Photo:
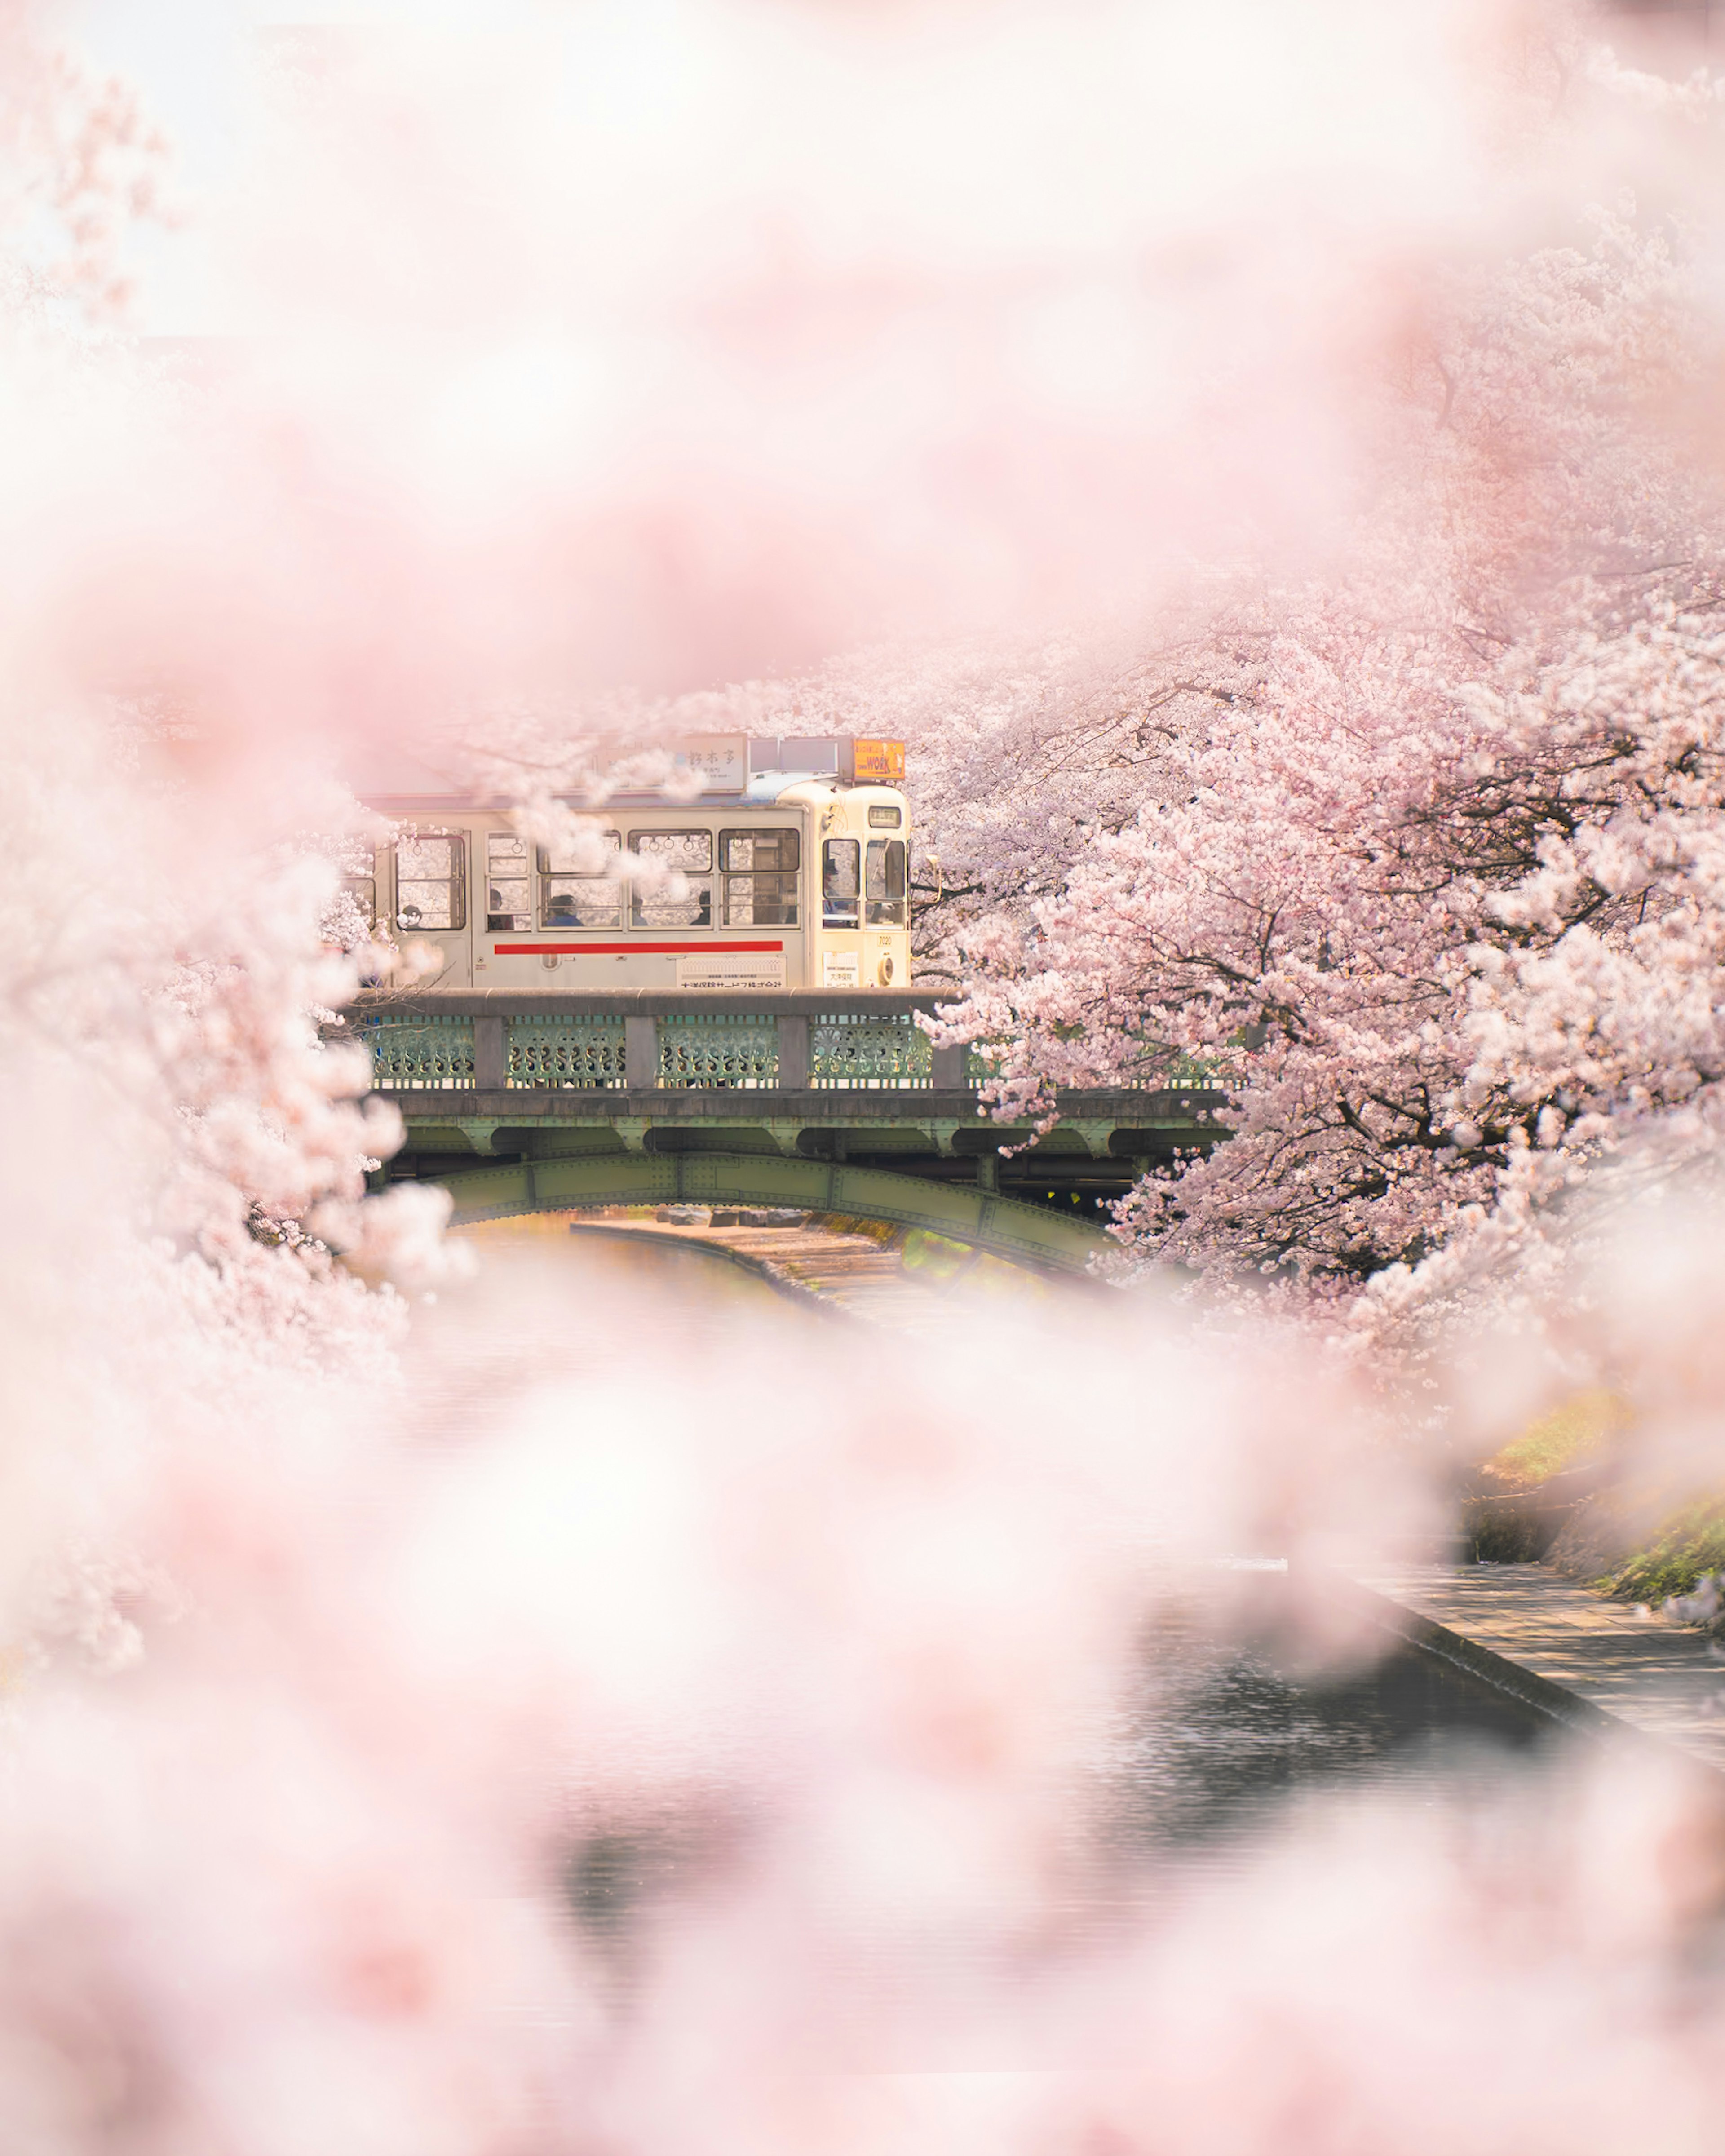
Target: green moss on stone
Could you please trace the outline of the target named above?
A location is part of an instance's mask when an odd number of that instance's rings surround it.
[[[1507,1486],[1526,1489],[1535,1487],[1553,1476],[1582,1466],[1602,1453],[1613,1430],[1621,1425],[1623,1405],[1610,1392],[1597,1389],[1576,1396],[1534,1424],[1501,1450],[1486,1464],[1486,1475]]]
[[[1691,1594],[1702,1575],[1725,1568],[1725,1497],[1695,1499],[1663,1522],[1655,1538],[1632,1553],[1619,1568],[1594,1581],[1598,1591],[1616,1599],[1656,1604],[1671,1596]]]

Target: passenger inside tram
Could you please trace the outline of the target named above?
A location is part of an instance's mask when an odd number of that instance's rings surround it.
[[[859,927],[860,870],[860,847],[855,839],[828,839],[823,847],[823,921],[827,927],[852,928]]]

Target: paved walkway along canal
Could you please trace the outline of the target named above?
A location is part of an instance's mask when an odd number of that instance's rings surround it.
[[[1590,1705],[1725,1769],[1725,1666],[1697,1632],[1604,1599],[1537,1564],[1406,1566],[1362,1573],[1360,1583],[1418,1614],[1563,1688]]]

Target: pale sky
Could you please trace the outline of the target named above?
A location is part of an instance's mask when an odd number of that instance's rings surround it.
[[[290,0],[66,0],[59,13],[70,43],[97,71],[121,74],[135,85],[174,146],[171,192],[187,215],[184,227],[171,234],[151,230],[139,235],[131,258],[141,285],[135,328],[148,335],[223,334],[239,327],[225,312],[207,243],[200,230],[200,213],[243,175],[253,97],[255,41],[259,30],[295,24],[375,24],[499,33],[515,21],[540,24],[570,12],[551,0],[327,0],[297,8]]]

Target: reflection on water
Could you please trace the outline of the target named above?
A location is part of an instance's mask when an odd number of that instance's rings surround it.
[[[1526,1752],[1547,1725],[1520,1704],[1435,1659],[1404,1647],[1373,1667],[1347,1676],[1302,1671],[1276,1643],[1273,1598],[1260,1604],[1253,1638],[1244,1640],[1207,1623],[1199,1604],[1176,1604],[1163,1611],[1145,1644],[1142,1687],[1121,1708],[1096,1758],[1111,1841],[1163,1850],[1246,1832],[1284,1799],[1337,1783],[1388,1780],[1434,1796],[1455,1781],[1494,1774],[1508,1753]]]
[[[1485,1683],[1405,1646],[1372,1666],[1343,1673],[1302,1668],[1276,1632],[1277,1598],[1287,1594],[1286,1576],[1260,1599],[1249,1637],[1216,1625],[1196,1600],[1164,1608],[1146,1640],[1137,1688],[1118,1707],[1074,1784],[1076,1861],[1065,1917],[1075,1933],[1099,1941],[1171,1912],[1212,1880],[1245,1871],[1291,1809],[1306,1800],[1388,1792],[1421,1810],[1468,1809],[1495,1798],[1519,1765],[1536,1763],[1547,1776],[1578,1770],[1556,1727]]]
[[[1157,1595],[1128,1693],[1071,1757],[1049,1763],[1071,1833],[1054,1922],[1062,1946],[1081,1948],[1157,1922],[1209,1881],[1245,1869],[1291,1804],[1313,1795],[1392,1785],[1404,1803],[1465,1809],[1500,1788],[1518,1760],[1533,1757],[1559,1778],[1572,1769],[1536,1716],[1479,1681],[1406,1648],[1373,1667],[1343,1673],[1301,1668],[1289,1650],[1286,1574],[1266,1573],[1248,1608],[1215,1577]],[[687,1897],[705,1897],[748,1868],[774,1799],[771,1765],[747,1756],[737,1734],[716,1727],[697,1747],[705,1768],[669,1807],[653,1813],[618,1805],[616,1781],[590,1807],[572,1787],[572,1826],[559,1881],[564,1903],[624,2011],[652,1958],[656,1917]],[[579,1356],[584,1370],[642,1368],[639,1286],[653,1286],[655,1353],[669,1339],[718,1349],[741,1316],[770,1306],[793,1323],[819,1323],[789,1310],[769,1284],[695,1247],[569,1235],[566,1228],[543,1245],[563,1281],[585,1314]],[[843,1934],[847,1965],[899,1988],[906,1973],[904,1914],[863,1917],[845,1881],[831,1881],[832,1910],[809,1912],[817,1929]],[[987,1977],[990,1947],[980,1935],[949,1937],[936,1922],[914,1944],[918,1994],[959,1996]],[[551,1353],[542,1303],[532,1323],[510,1334],[512,1353]]]
[[[1250,1638],[1220,1627],[1197,1599],[1164,1608],[1145,1640],[1139,1683],[1088,1748],[1055,1772],[1069,1809],[1070,1834],[1045,1948],[1080,1952],[1153,1928],[1218,1878],[1244,1871],[1291,1806],[1309,1798],[1386,1787],[1421,1808],[1466,1807],[1492,1797],[1519,1762],[1536,1759],[1547,1774],[1574,1770],[1550,1726],[1491,1688],[1410,1649],[1348,1676],[1302,1671],[1275,1641],[1275,1591],[1256,1608]],[[625,2006],[643,1966],[636,1952],[656,1912],[720,1880],[738,1855],[747,1862],[746,1775],[727,1787],[716,1779],[705,1804],[673,1816],[609,1818],[575,1846],[565,1874],[565,1896],[583,1932],[614,1975],[615,2003]],[[998,1943],[935,1923],[915,1942],[917,1994],[951,2005],[994,1983]],[[853,1978],[895,1994],[906,1980],[903,1911],[875,1928],[841,1882],[834,1882],[833,1908],[809,1912],[819,1928],[836,1919]]]

